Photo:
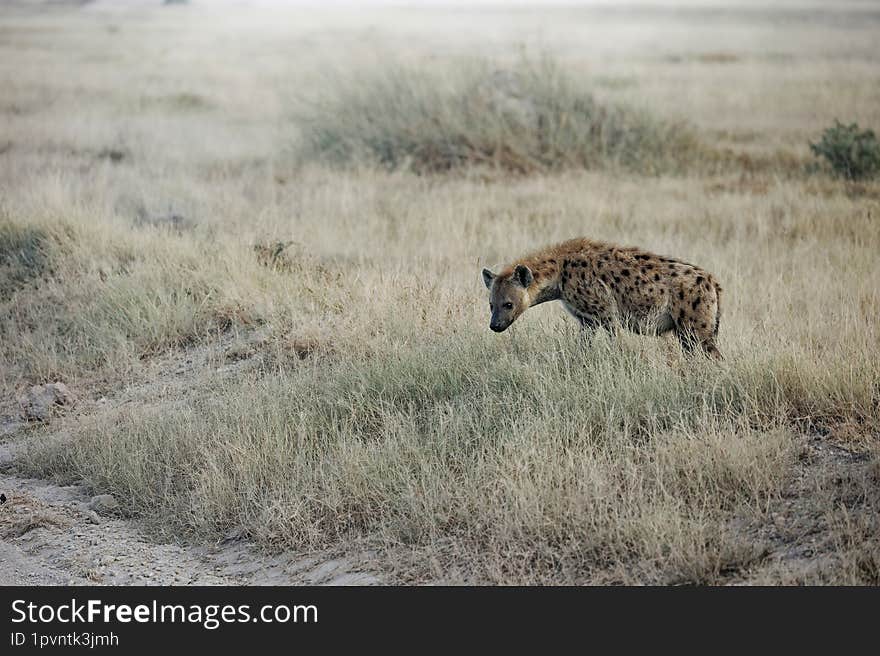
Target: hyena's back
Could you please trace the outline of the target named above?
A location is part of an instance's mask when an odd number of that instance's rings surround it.
[[[576,240],[560,246],[560,297],[566,308],[586,325],[606,325],[617,320],[626,327],[636,332],[658,334],[673,331],[687,351],[700,344],[710,356],[720,357],[716,342],[720,319],[720,300],[721,288],[714,276],[701,268],[677,259],[662,256],[636,248],[627,248],[585,240]]]

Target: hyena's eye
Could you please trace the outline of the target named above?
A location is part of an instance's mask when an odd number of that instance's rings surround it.
[[[504,303],[503,307],[506,309],[512,309],[513,307],[513,303],[509,302],[505,303]]]

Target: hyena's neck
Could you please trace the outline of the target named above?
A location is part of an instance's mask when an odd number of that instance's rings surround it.
[[[562,261],[554,251],[545,251],[525,258],[515,263],[514,267],[519,264],[527,265],[532,272],[533,281],[528,289],[531,306],[559,299],[561,295],[561,277]]]

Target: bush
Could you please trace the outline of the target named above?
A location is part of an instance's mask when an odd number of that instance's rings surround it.
[[[469,165],[484,165],[520,173],[566,168],[593,168],[617,165],[649,173],[678,168],[695,146],[690,132],[679,125],[669,125],[632,109],[600,104],[581,89],[550,59],[522,61],[515,71],[499,71],[482,62],[463,66],[447,75],[389,66],[336,88],[301,112],[299,118],[303,129],[302,158],[339,164],[364,161],[390,169],[409,169],[419,173],[445,171]]]
[[[835,125],[825,130],[819,143],[811,143],[810,148],[814,154],[827,160],[835,174],[851,180],[858,180],[874,177],[880,170],[880,144],[872,130],[860,131],[858,124],[845,125],[835,120]]]

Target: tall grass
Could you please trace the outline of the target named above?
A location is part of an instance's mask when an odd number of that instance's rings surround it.
[[[469,165],[482,165],[520,173],[575,168],[619,167],[652,173],[681,169],[697,150],[695,135],[683,126],[657,120],[644,112],[597,102],[587,88],[547,55],[539,59],[522,58],[512,70],[493,69],[489,63],[473,61],[448,69],[428,70],[397,64],[329,84],[324,95],[301,108],[297,116],[302,132],[300,155],[303,159],[335,163],[365,162],[389,169],[406,169],[421,173],[450,170]]]
[[[415,176],[320,171],[298,182],[293,194],[301,215],[297,236],[314,248],[284,248],[284,260],[262,263],[252,241],[231,230],[141,228],[66,191],[57,207],[19,202],[0,224],[8,238],[5,265],[18,272],[12,296],[2,305],[0,354],[11,386],[57,375],[88,392],[95,376],[117,382],[153,356],[196,344],[216,354],[206,367],[157,381],[161,392],[141,392],[140,400],[68,422],[60,436],[34,439],[16,465],[25,473],[83,481],[95,491],[115,493],[125,509],[170,538],[218,539],[234,528],[269,549],[312,549],[364,540],[390,559],[413,553],[413,561],[396,565],[406,577],[503,582],[717,582],[761,562],[768,546],[741,528],[766,521],[794,476],[803,431],[820,435],[843,429],[868,439],[880,432],[880,369],[877,358],[876,223],[849,197],[804,198],[795,182],[784,182],[764,198],[707,199],[685,179],[670,182],[686,199],[677,207],[661,181],[625,187],[629,215],[617,204],[595,218],[598,231],[640,234],[639,243],[670,243],[662,252],[700,251],[728,290],[721,335],[725,365],[682,360],[659,340],[627,336],[583,342],[558,308],[534,309],[503,337],[488,332],[477,258],[484,250],[500,258],[526,249],[531,235],[575,232],[583,220],[553,188],[580,190],[576,206],[601,203],[608,176],[549,177],[537,181],[498,183],[493,191],[456,178],[429,185]],[[221,373],[216,366],[229,340],[266,330],[269,339],[241,352],[258,364],[245,373]],[[287,361],[269,357],[276,346],[296,340],[310,324],[322,327],[317,347]],[[668,216],[659,223],[649,211],[659,195],[667,198]],[[422,213],[425,203],[459,230]],[[478,236],[469,247],[456,234]],[[821,243],[823,259],[809,258]],[[692,203],[702,220],[686,214]]]
[[[234,326],[253,326],[264,320],[259,293],[253,288],[244,296],[235,283],[241,266],[254,272],[251,284],[260,278],[260,268],[243,253],[230,252],[203,235],[180,236],[163,229],[137,230],[118,221],[90,221],[73,211],[67,216],[30,217],[26,223],[11,216],[0,218],[0,263],[4,274],[0,304],[0,360],[10,375],[36,382],[56,378],[71,380],[81,375],[120,374],[132,368],[139,360],[176,347],[192,345],[211,338]]]
[[[217,539],[234,526],[270,548],[315,549],[362,538],[375,546],[412,548],[450,567],[469,572],[464,579],[522,583],[596,580],[658,582],[719,582],[725,572],[761,559],[765,546],[732,529],[735,522],[760,522],[786,483],[798,450],[794,436],[804,390],[785,382],[790,364],[749,357],[723,370],[695,362],[676,374],[668,365],[603,341],[587,349],[565,336],[536,338],[546,351],[519,350],[477,339],[445,340],[366,360],[350,359],[265,376],[215,382],[171,407],[139,409],[84,426],[72,443],[36,445],[21,464],[35,473],[65,472],[117,495],[132,514],[149,518],[160,531]],[[864,421],[877,410],[878,373],[869,367],[858,375],[874,378],[868,391],[834,407],[840,421]],[[821,384],[818,372],[804,384],[812,389]]]

